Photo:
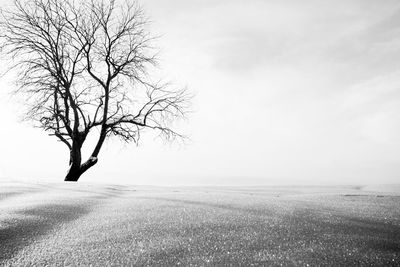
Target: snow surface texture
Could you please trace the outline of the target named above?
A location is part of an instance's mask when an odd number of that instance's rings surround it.
[[[64,265],[81,266],[182,265],[187,266],[248,265],[320,266],[377,265],[394,266],[400,264],[400,194],[376,192],[360,187],[276,187],[242,188],[236,187],[170,188],[76,184],[35,184],[2,182],[0,188],[0,266],[60,266]]]

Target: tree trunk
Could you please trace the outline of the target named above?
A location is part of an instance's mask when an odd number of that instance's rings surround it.
[[[80,177],[83,173],[81,169],[81,165],[82,159],[81,150],[84,139],[78,133],[76,134],[77,138],[73,143],[70,152],[70,162],[69,160],[70,167],[64,181],[75,182],[77,182]]]
[[[97,158],[93,157],[92,157],[83,164],[77,167],[75,166],[71,166],[66,176],[64,181],[69,182],[77,182],[81,175],[97,163]]]
[[[74,153],[71,152],[70,168],[66,176],[64,181],[71,182],[76,182],[79,180],[80,176],[97,163],[98,160],[97,157],[91,156],[87,161],[82,164],[81,163],[81,154],[80,149],[78,152]]]
[[[80,177],[83,173],[80,168],[72,167],[72,165],[68,172],[64,180],[64,181],[69,182],[77,182]]]
[[[82,163],[82,157],[81,150],[84,140],[85,142],[86,135],[76,135],[79,137],[73,143],[72,147],[70,151],[70,167],[64,181],[71,182],[76,182],[79,180],[80,176],[97,163],[97,156],[105,139],[105,133],[101,134],[101,135],[99,140],[90,158],[86,162]]]

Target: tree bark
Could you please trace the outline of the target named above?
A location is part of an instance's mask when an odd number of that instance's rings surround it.
[[[86,136],[82,133],[75,131],[74,136],[75,138],[73,142],[72,146],[70,150],[70,154],[69,169],[64,181],[72,182],[76,182],[78,181],[80,177],[84,172],[81,165],[82,161],[82,156],[81,149]]]
[[[64,180],[64,181],[69,182],[76,182],[78,181],[80,177],[83,173],[80,168],[72,167],[72,165],[68,172]]]
[[[79,180],[80,176],[97,163],[98,160],[97,157],[101,147],[103,145],[105,138],[105,134],[101,134],[100,138],[90,158],[86,162],[82,163],[82,158],[81,149],[84,142],[86,138],[86,134],[82,133],[76,134],[77,138],[74,141],[72,147],[70,151],[70,167],[64,181],[71,182],[76,182]]]
[[[74,143],[71,150],[70,151],[70,167],[67,174],[64,181],[77,182],[83,172],[81,170],[81,163],[82,159],[81,152],[81,146],[78,142],[74,142]]]
[[[90,157],[86,162],[81,165],[70,165],[70,168],[64,180],[64,181],[69,182],[76,182],[79,180],[80,176],[97,163],[98,159],[95,157]]]

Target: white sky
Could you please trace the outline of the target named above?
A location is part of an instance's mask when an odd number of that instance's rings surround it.
[[[319,0],[147,0],[141,2],[153,22],[151,31],[162,36],[158,43],[161,48],[162,67],[167,77],[181,84],[187,84],[196,95],[194,102],[195,113],[182,126],[192,139],[186,146],[166,145],[149,137],[138,147],[109,140],[100,154],[99,163],[80,179],[86,182],[98,182],[167,185],[213,185],[308,184],[397,183],[400,175],[400,2],[396,0],[349,0],[345,1]],[[4,177],[62,181],[68,166],[68,152],[64,146],[42,132],[18,121],[20,105],[10,100],[6,93],[13,84],[4,79],[0,81],[1,93],[0,172]]]

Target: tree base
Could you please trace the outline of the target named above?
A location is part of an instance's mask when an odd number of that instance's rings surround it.
[[[83,173],[84,173],[98,162],[98,161],[97,157],[92,157],[94,156],[90,157],[88,161],[87,161],[83,164],[79,166],[71,166],[64,180],[66,182],[77,182]]]
[[[66,182],[77,182],[79,179],[82,173],[79,169],[77,170],[70,170],[68,174],[66,176],[64,180]]]
[[[78,179],[74,179],[66,178],[65,177],[64,182],[78,182]]]

